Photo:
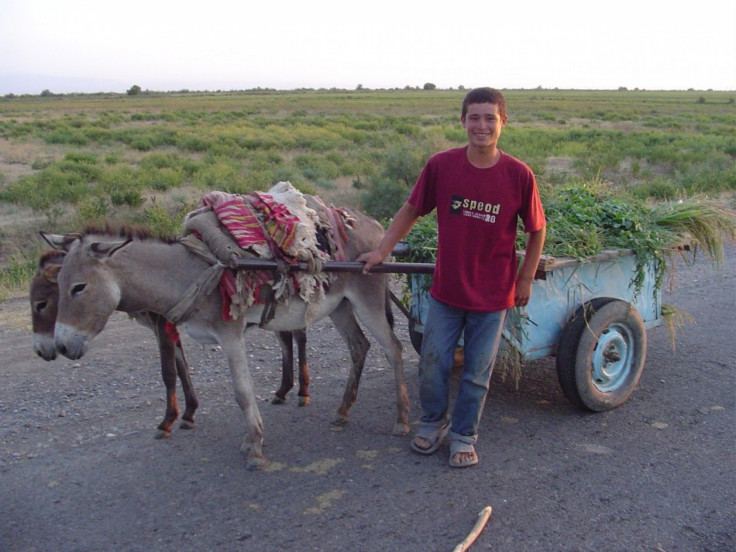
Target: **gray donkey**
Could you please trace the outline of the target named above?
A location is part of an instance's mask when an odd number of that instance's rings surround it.
[[[262,453],[263,423],[256,400],[252,378],[248,367],[244,331],[247,323],[259,323],[265,329],[275,331],[304,330],[310,323],[329,316],[350,349],[352,364],[342,402],[337,411],[336,423],[346,423],[355,400],[369,344],[356,319],[356,315],[383,349],[394,371],[397,411],[393,434],[402,435],[409,431],[408,398],[403,372],[402,346],[393,331],[386,315],[389,298],[387,274],[336,273],[326,291],[308,302],[295,295],[278,304],[267,320],[262,316],[266,305],[257,302],[246,309],[243,316],[232,320],[223,320],[223,298],[217,293],[202,294],[185,310],[179,310],[182,297],[204,285],[212,265],[181,243],[179,239],[142,238],[123,230],[118,236],[104,231],[62,236],[43,234],[46,240],[67,251],[58,279],[60,299],[55,332],[55,346],[60,353],[71,359],[82,358],[90,342],[103,328],[110,314],[116,310],[132,313],[146,311],[166,315],[174,310],[183,313],[178,323],[193,339],[204,344],[219,344],[227,360],[237,401],[245,417],[246,432],[241,449],[247,456],[247,468],[259,469],[267,462]],[[383,234],[383,229],[377,221],[357,211],[350,210],[351,224],[345,227],[344,260],[354,260],[377,245]]]

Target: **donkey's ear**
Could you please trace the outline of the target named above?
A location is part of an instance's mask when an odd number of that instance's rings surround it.
[[[77,241],[82,239],[82,235],[77,233],[67,234],[68,235],[51,234],[40,230],[39,235],[53,248],[62,251],[68,252],[73,244]]]
[[[58,283],[58,274],[62,267],[62,265],[56,264],[52,264],[44,267],[43,272],[44,277],[48,282],[53,283]]]
[[[49,266],[54,265],[61,265],[63,262],[68,252],[61,250],[53,249],[47,251],[41,255],[39,259],[38,268],[42,270]]]
[[[96,257],[100,258],[109,257],[128,244],[133,240],[131,239],[126,239],[126,240],[99,242],[94,242],[90,244],[89,251]]]

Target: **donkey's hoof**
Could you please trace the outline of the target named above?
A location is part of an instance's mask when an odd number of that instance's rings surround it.
[[[264,470],[268,463],[267,459],[262,456],[249,456],[246,463],[246,469],[250,471],[260,471]]]
[[[166,439],[170,437],[171,433],[170,429],[168,430],[157,428],[156,434],[155,435],[155,439],[160,440]]]
[[[275,394],[271,401],[271,404],[276,405],[284,404],[285,400],[285,399]]]
[[[299,396],[298,399],[298,405],[301,407],[306,406],[308,405],[310,401],[310,397]]]
[[[344,416],[338,413],[335,418],[331,422],[330,431],[344,431],[347,426],[348,422],[348,417]]]
[[[410,430],[410,424],[403,422],[395,422],[393,429],[393,436],[403,436],[408,434]]]
[[[194,421],[186,420],[182,419],[180,423],[180,429],[191,430],[193,430],[195,427]]]

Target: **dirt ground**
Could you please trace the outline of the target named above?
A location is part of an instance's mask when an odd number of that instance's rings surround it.
[[[313,400],[308,407],[298,408],[295,395],[278,407],[268,402],[279,381],[279,351],[274,335],[258,330],[249,331],[250,360],[265,425],[264,452],[272,462],[265,472],[248,472],[238,447],[245,431],[222,353],[184,340],[200,402],[194,431],[176,429],[168,440],[154,440],[155,429],[165,409],[153,334],[117,314],[80,361],[44,361],[32,355],[27,298],[0,303],[0,551],[282,551],[450,551],[468,534],[481,510],[490,504],[494,514],[470,551],[730,552],[736,549],[736,392],[736,330],[736,248],[729,246],[726,266],[719,272],[706,262],[678,270],[676,289],[665,294],[665,301],[696,318],[679,333],[674,352],[664,326],[650,330],[647,363],[638,388],[626,404],[609,412],[594,414],[578,411],[561,394],[551,358],[525,364],[519,388],[496,372],[483,418],[477,449],[482,463],[466,470],[449,469],[446,444],[431,458],[410,452],[409,438],[390,435],[395,411],[392,375],[378,346],[373,345],[350,423],[342,432],[329,425],[347,379],[347,350],[329,323],[319,323],[308,331]],[[405,365],[414,425],[419,417],[416,374],[417,356],[409,342],[406,319],[397,311],[397,333],[405,346]]]

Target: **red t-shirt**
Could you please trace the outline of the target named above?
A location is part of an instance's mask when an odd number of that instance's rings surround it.
[[[438,223],[438,247],[437,260],[430,294],[439,301],[461,309],[490,312],[513,307],[517,267],[515,246],[518,219],[522,221],[525,233],[541,230],[545,225],[545,218],[534,175],[530,168],[522,162],[502,152],[499,160],[493,167],[482,169],[473,166],[468,160],[465,147],[441,152],[430,157],[407,201],[424,216],[436,208]]]

